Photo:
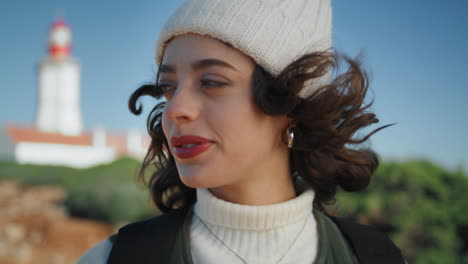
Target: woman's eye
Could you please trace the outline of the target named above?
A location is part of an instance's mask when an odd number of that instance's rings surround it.
[[[175,89],[175,85],[174,84],[166,83],[159,83],[158,86],[164,94],[172,91]]]
[[[212,88],[219,87],[227,85],[227,83],[222,82],[209,79],[202,79],[201,82],[201,86],[204,88]]]

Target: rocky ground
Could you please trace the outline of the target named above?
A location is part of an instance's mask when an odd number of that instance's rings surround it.
[[[115,232],[112,226],[92,221],[72,218],[67,215],[65,210],[57,204],[65,198],[66,194],[61,188],[54,186],[24,186],[14,181],[0,181],[0,264],[13,264],[44,263],[52,264],[75,263],[86,250]]]

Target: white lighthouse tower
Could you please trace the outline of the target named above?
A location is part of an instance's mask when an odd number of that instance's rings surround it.
[[[72,39],[70,26],[62,19],[59,19],[53,24],[49,34],[49,55],[41,61],[39,69],[39,99],[36,120],[36,125],[39,130],[45,132],[49,132],[72,136],[81,134],[83,128],[82,117],[80,109],[80,66],[76,59],[70,56]]]

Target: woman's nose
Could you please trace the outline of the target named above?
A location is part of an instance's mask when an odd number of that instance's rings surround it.
[[[165,106],[164,113],[168,119],[175,123],[179,123],[189,122],[197,119],[200,111],[195,96],[190,92],[189,87],[178,87],[175,92],[173,96],[167,101]]]

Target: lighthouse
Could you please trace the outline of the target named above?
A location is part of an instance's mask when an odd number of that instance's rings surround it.
[[[82,115],[80,108],[80,65],[76,59],[71,56],[72,34],[70,27],[62,18],[53,23],[49,33],[48,50],[48,55],[41,62],[39,66],[38,81],[39,94],[38,101],[38,107],[36,115],[36,127],[43,132],[58,133],[69,136],[76,136],[81,134],[83,129]]]
[[[11,160],[23,164],[42,164],[68,166],[78,168],[84,168],[110,162],[120,157],[131,157],[142,159],[151,142],[149,137],[142,135],[137,129],[124,132],[110,131],[103,126],[99,126],[92,130],[83,128],[80,106],[80,64],[71,55],[72,34],[70,27],[62,18],[53,23],[49,33],[48,54],[39,64],[38,81],[38,103],[35,124],[22,125],[10,123],[5,125],[0,124],[0,159]]]

